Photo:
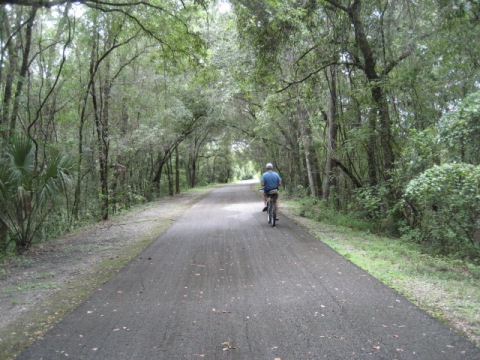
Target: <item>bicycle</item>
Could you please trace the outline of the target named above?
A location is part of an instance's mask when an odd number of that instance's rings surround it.
[[[276,192],[270,191],[272,192],[267,193],[266,195],[268,199],[267,202],[267,214],[268,224],[271,224],[273,228],[274,226],[275,228],[276,220],[277,220],[276,215],[275,201],[274,198],[276,194],[278,197],[278,191]],[[264,189],[259,189],[262,190]]]

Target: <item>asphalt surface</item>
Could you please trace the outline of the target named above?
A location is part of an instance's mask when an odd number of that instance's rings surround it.
[[[421,359],[427,360],[480,359],[480,349],[428,315],[321,243],[280,213],[276,229],[269,226],[258,195],[251,191],[247,183],[218,188],[190,209],[147,249],[39,340],[20,355],[18,359],[266,359],[274,360],[321,359]]]

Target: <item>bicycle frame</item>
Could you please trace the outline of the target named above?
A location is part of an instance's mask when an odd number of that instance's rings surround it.
[[[274,226],[275,228],[276,220],[276,212],[275,203],[273,198],[272,195],[270,195],[266,194],[267,198],[267,212],[268,224],[271,224],[273,228]],[[262,188],[258,190],[265,190]]]

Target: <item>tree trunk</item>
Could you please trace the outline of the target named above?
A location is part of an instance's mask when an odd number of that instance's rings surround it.
[[[376,149],[377,134],[376,127],[376,118],[375,114],[371,113],[368,115],[369,121],[369,129],[367,147],[367,160],[368,168],[369,186],[376,186],[378,181],[377,178],[377,172]]]
[[[379,118],[380,124],[380,135],[383,160],[383,165],[386,171],[386,178],[390,177],[388,173],[393,167],[394,159],[391,143],[391,123],[390,116],[382,84],[382,79],[376,71],[376,60],[374,54],[367,37],[361,18],[361,0],[355,0],[353,4],[348,10],[348,14],[351,20],[355,30],[355,36],[356,42],[364,58],[364,72],[371,86],[371,90],[372,98],[375,104],[374,113]],[[373,133],[375,130],[371,128]]]
[[[101,194],[101,212],[103,220],[108,220],[109,216],[110,195],[109,190],[109,109],[111,85],[110,72],[110,58],[106,58],[106,63],[105,80],[102,81],[99,90],[100,99],[97,95],[97,92],[94,81],[91,92],[94,111],[94,120],[97,137],[97,145],[99,166],[99,170]]]
[[[175,149],[175,193],[178,194],[180,193],[180,164],[178,148],[177,146]]]
[[[336,73],[336,66],[332,66],[330,69],[330,90],[328,114],[328,127],[327,148],[326,171],[326,175],[323,196],[322,196],[327,202],[330,196],[331,187],[337,187],[337,179],[334,170],[334,160],[336,149],[336,143],[338,128],[337,115],[337,95],[336,80],[337,82]]]
[[[108,151],[104,145],[104,135],[102,121],[102,115],[100,111],[98,99],[96,92],[95,83],[92,89],[92,100],[94,111],[94,120],[97,137],[97,146],[99,167],[100,185],[101,193],[100,191],[101,203],[101,212],[103,220],[108,220],[109,214],[108,173]]]
[[[81,187],[82,183],[83,141],[83,131],[86,119],[87,119],[87,106],[90,93],[94,85],[94,81],[96,70],[96,60],[95,55],[97,51],[98,42],[95,37],[92,43],[91,55],[90,56],[89,77],[88,84],[83,96],[80,112],[80,122],[78,130],[78,159],[76,167],[77,177],[74,194],[74,199],[72,209],[72,215],[74,219],[78,219],[82,192]]]
[[[117,156],[116,161],[114,165],[115,173],[113,181],[111,188],[112,192],[112,208],[114,212],[120,207],[124,207],[128,208],[128,203],[127,198],[125,194],[125,187],[126,167],[124,164],[126,161],[125,156],[121,151]],[[121,119],[119,129],[119,133],[120,141],[123,141],[125,139],[126,135],[128,120],[129,119],[127,105],[127,99],[123,97],[122,106]]]
[[[167,162],[166,161],[167,168],[168,186],[169,196],[173,196],[174,194],[174,190],[173,171],[172,159],[170,156]]]
[[[157,166],[158,166],[153,182],[154,183],[159,195],[160,195],[160,191],[161,179],[163,171],[163,169],[165,165],[169,160],[173,151],[174,151],[174,147],[171,147],[167,149],[162,153],[158,155]]]
[[[190,160],[190,168],[189,166],[190,172],[190,187],[193,188],[196,186],[197,178],[197,159],[195,155],[193,155]]]
[[[2,137],[6,137],[8,133],[8,127],[10,115],[11,102],[13,91],[13,84],[18,68],[17,62],[19,49],[15,44],[12,36],[7,43],[6,48],[8,55],[8,71],[5,77],[5,83],[3,101],[0,118],[0,134]],[[5,9],[2,9],[3,13],[3,31],[8,32],[10,28],[9,20],[7,15]],[[1,64],[0,69],[3,73],[3,64]],[[18,14],[18,21],[20,21],[20,14]],[[22,43],[19,40],[18,44]]]
[[[25,34],[25,46],[23,50],[22,58],[22,62],[19,75],[18,81],[17,81],[13,107],[11,116],[10,121],[10,126],[9,130],[10,136],[13,136],[16,126],[16,121],[18,116],[18,112],[20,105],[20,99],[22,94],[23,88],[24,83],[25,83],[29,65],[29,56],[31,49],[33,26],[37,11],[37,7],[33,7],[30,11],[30,15],[27,24]]]
[[[288,161],[288,168],[286,172],[287,173],[282,176],[287,177],[288,175],[288,179],[282,178],[284,179],[283,184],[297,184],[302,183],[300,177],[303,172],[299,143],[297,135],[297,131],[298,125],[295,117],[292,117],[292,121],[288,123],[289,127],[285,129],[284,127],[279,127],[279,130],[287,142],[287,146],[292,150],[289,153],[290,157],[290,161]]]
[[[305,105],[301,101],[298,97],[297,110],[297,114],[299,123],[300,133],[302,143],[304,150],[304,159],[307,173],[308,185],[311,197],[317,197],[318,195],[317,187],[313,173],[314,171],[311,156],[311,141],[310,143],[311,136],[308,129],[308,113]]]

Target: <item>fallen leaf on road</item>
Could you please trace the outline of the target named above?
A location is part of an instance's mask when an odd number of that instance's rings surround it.
[[[222,343],[223,349],[223,351],[227,351],[233,349],[234,349],[236,348],[232,346],[230,342],[224,342]]]
[[[379,350],[381,347],[377,345],[378,346],[372,346],[374,349]]]

